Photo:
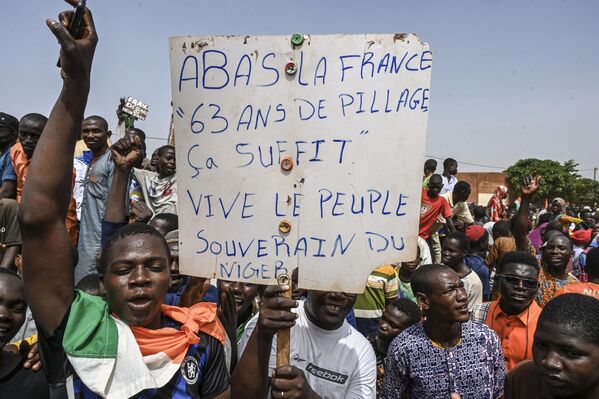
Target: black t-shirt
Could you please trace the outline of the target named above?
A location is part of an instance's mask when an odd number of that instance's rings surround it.
[[[226,365],[223,347],[218,339],[199,331],[200,342],[194,345],[190,345],[180,368],[166,385],[158,389],[145,390],[132,397],[136,399],[167,399],[171,398],[186,399],[212,398],[223,392],[229,387],[230,381],[229,375]],[[68,312],[63,321],[52,336],[47,335],[40,328],[38,341],[42,364],[52,391],[52,399],[67,398],[67,391],[71,391],[75,399],[101,398],[89,390],[74,372],[62,347],[62,341],[68,318]],[[73,376],[72,384],[66,384],[67,379],[69,376]],[[174,327],[175,323],[168,323],[168,327]]]
[[[383,382],[384,378],[385,362],[387,355],[386,353],[381,353],[378,349],[376,343],[376,333],[369,336],[368,339],[371,345],[374,350],[376,358],[377,374],[377,397],[380,392]]]
[[[48,384],[43,371],[33,371],[30,369],[25,369],[21,366],[25,360],[24,357],[18,364],[12,372],[3,378],[0,378],[0,398],[13,399],[50,399],[50,392]]]
[[[504,393],[504,399],[552,399],[557,398],[545,389],[544,389],[540,375],[532,360],[529,360],[519,363],[516,367],[511,370],[506,379]]]

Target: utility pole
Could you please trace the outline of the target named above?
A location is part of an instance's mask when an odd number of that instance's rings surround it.
[[[593,169],[593,180],[596,181],[597,181],[596,177],[597,175],[597,171],[599,168],[595,167]]]

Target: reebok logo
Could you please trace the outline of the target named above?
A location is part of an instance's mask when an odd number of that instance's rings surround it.
[[[306,371],[313,375],[317,377],[325,380],[343,385],[348,380],[348,376],[339,373],[324,369],[309,363],[306,367]]]

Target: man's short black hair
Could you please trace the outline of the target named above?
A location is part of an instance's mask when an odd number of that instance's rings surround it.
[[[454,232],[447,234],[445,240],[453,239],[457,241],[458,241],[460,249],[464,251],[467,251],[470,247],[469,241],[465,234],[459,231],[454,231]]]
[[[590,278],[594,279],[599,278],[599,248],[591,248],[586,255],[586,272],[588,273]]]
[[[430,185],[430,181],[435,180],[439,180],[442,184],[443,179],[441,175],[439,174],[434,174],[430,176],[429,183]]]
[[[22,280],[21,276],[16,271],[11,268],[0,267],[0,274],[5,274],[13,276],[20,280]]]
[[[563,227],[560,223],[556,222],[552,222],[550,223],[544,227],[543,232],[552,231],[550,230],[558,231],[563,234]]]
[[[144,235],[142,234],[158,237],[163,244],[168,257],[170,257],[170,252],[164,237],[155,228],[143,223],[132,223],[119,228],[108,240],[102,249],[100,256],[97,262],[97,267],[99,275],[104,275],[108,264],[108,255],[112,246],[117,241],[127,236]]]
[[[406,298],[399,298],[390,303],[390,305],[400,312],[406,315],[408,319],[408,327],[420,321],[422,317],[421,309],[415,302],[410,299]]]
[[[98,115],[93,115],[86,117],[84,120],[84,122],[88,120],[92,120],[100,122],[103,128],[107,131],[108,131],[108,123],[106,119]]]
[[[511,232],[510,227],[510,222],[504,220],[500,220],[493,225],[492,230],[493,234],[497,236],[498,237],[505,237],[510,236]]]
[[[168,232],[176,230],[178,230],[179,227],[178,222],[178,215],[173,213],[158,213],[151,219],[153,220],[157,219],[161,220],[165,222],[167,226],[166,230]]]
[[[454,271],[447,266],[443,265],[436,264],[420,265],[414,272],[411,279],[410,285],[414,294],[419,293],[427,295],[431,294],[431,281],[433,277],[443,272],[449,273]]]
[[[455,164],[457,164],[457,161],[455,159],[451,158],[447,158],[443,161],[443,165],[444,169],[447,169],[450,165]]]
[[[555,325],[565,325],[573,329],[572,335],[583,338],[586,342],[594,345],[599,346],[599,319],[599,301],[593,297],[585,295],[573,293],[568,293],[557,296],[548,302],[543,309],[538,320],[538,328],[543,325],[547,328],[551,328]]]
[[[158,148],[158,156],[162,156],[167,150],[170,150],[175,151],[175,147],[171,145],[165,145]]]
[[[430,159],[426,160],[424,165],[424,169],[432,172],[436,172],[435,171],[437,167],[437,160],[433,159]]]
[[[547,239],[547,243],[556,237],[565,239],[568,243],[569,249],[573,251],[574,243],[570,237],[563,233],[563,231],[562,230],[561,234],[556,234],[551,236]]]
[[[28,113],[21,118],[19,126],[25,122],[29,122],[38,123],[42,125],[43,126],[45,126],[48,120],[48,118],[41,114],[37,113]]]
[[[468,182],[464,181],[458,181],[455,185],[453,190],[459,193],[466,193],[466,192],[470,193],[471,191],[471,186]]]
[[[496,270],[496,274],[500,274],[502,271],[505,265],[514,263],[528,265],[532,267],[538,272],[540,268],[537,258],[529,252],[519,251],[515,251],[513,252],[508,252],[504,254],[499,262],[498,262]]]

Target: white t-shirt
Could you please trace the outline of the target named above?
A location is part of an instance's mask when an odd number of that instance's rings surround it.
[[[491,247],[493,245],[494,241],[492,233],[492,229],[495,223],[495,222],[490,221],[486,223],[483,226],[488,233],[488,239],[489,247]]]
[[[73,189],[73,196],[76,202],[76,208],[77,216],[78,220],[81,220],[81,209],[83,198],[85,186],[85,182],[88,165],[78,158],[74,158],[74,167],[76,174],[75,181]]]
[[[316,326],[308,320],[304,308],[304,302],[300,300],[300,306],[295,310],[299,315],[296,324],[290,331],[290,365],[302,369],[312,389],[323,398],[355,399],[370,398],[376,398],[376,358],[371,345],[362,335],[345,321],[341,327],[335,330],[325,330]],[[239,345],[239,356],[240,358],[257,323],[258,315],[257,313],[247,324]],[[270,357],[269,368],[269,375],[276,367],[276,336],[275,336]]]
[[[472,312],[475,306],[482,303],[483,295],[483,285],[480,279],[477,274],[473,271],[472,271],[460,280],[464,281],[464,286],[468,295],[468,308],[469,312]]]
[[[448,178],[443,175],[441,175],[443,184],[443,186],[440,192],[440,194],[444,194],[449,192],[453,192],[455,186],[458,180],[455,176],[450,175],[449,178]]]

